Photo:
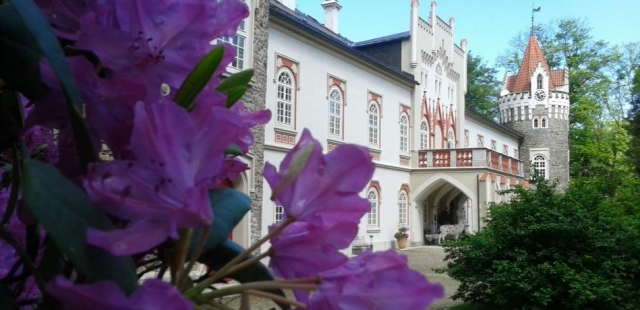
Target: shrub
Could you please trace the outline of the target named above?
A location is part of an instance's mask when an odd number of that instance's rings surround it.
[[[516,198],[509,203],[491,205],[491,217],[488,221],[487,228],[475,234],[444,245],[448,261],[447,268],[439,269],[462,283],[452,298],[494,309],[636,309],[640,304],[640,268],[638,264],[640,239],[637,217],[627,216],[616,206],[615,199],[624,200],[638,196],[630,195],[610,199],[593,187],[583,184],[579,187],[571,187],[566,194],[556,193],[552,185],[543,180],[536,180],[535,190],[515,189]]]

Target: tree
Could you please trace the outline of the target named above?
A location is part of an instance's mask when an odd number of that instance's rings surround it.
[[[520,187],[515,190],[516,197],[511,202],[490,206],[491,216],[487,221],[487,228],[473,235],[445,243],[444,247],[448,263],[446,268],[438,270],[461,282],[453,298],[492,309],[637,309],[640,305],[640,267],[636,264],[640,246],[640,230],[638,226],[636,199],[640,198],[638,191],[626,190],[618,197],[607,199],[602,186],[607,180],[601,177],[598,184],[584,178],[571,185],[566,194],[558,194],[552,185],[540,177],[535,182],[535,190],[526,190]]]
[[[640,175],[640,68],[635,70],[632,85],[631,108],[630,108],[628,117],[629,123],[629,128],[631,139],[629,149],[629,155],[632,161],[636,174]]]
[[[491,119],[496,119],[499,114],[497,102],[500,90],[500,83],[496,78],[497,70],[488,66],[483,60],[481,56],[476,56],[470,52],[468,55],[467,68],[468,86],[465,98],[465,103],[467,108],[483,115]]]

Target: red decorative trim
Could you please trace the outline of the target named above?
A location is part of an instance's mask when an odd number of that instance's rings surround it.
[[[410,189],[408,184],[404,183],[403,183],[400,188],[400,189],[398,193],[399,194],[403,191],[405,191],[407,194],[408,197],[410,193]]]
[[[399,164],[402,166],[410,166],[410,157],[400,156],[399,160]]]
[[[379,181],[373,180],[371,180],[368,187],[367,188],[367,193],[371,187],[372,189],[372,187],[376,189],[378,194],[378,201],[381,201],[381,187],[379,183]]]

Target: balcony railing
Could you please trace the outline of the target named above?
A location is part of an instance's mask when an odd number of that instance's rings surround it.
[[[464,149],[450,149],[428,150],[418,150],[418,168],[447,168],[470,167],[485,167],[520,176],[523,176],[523,162],[518,159],[484,148],[468,148]]]

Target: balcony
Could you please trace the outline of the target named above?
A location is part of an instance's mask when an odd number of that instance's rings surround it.
[[[487,168],[523,177],[523,163],[520,159],[513,158],[486,148],[466,148],[464,149],[450,149],[428,150],[417,150],[418,156],[417,168],[464,168],[468,167],[477,168]]]

